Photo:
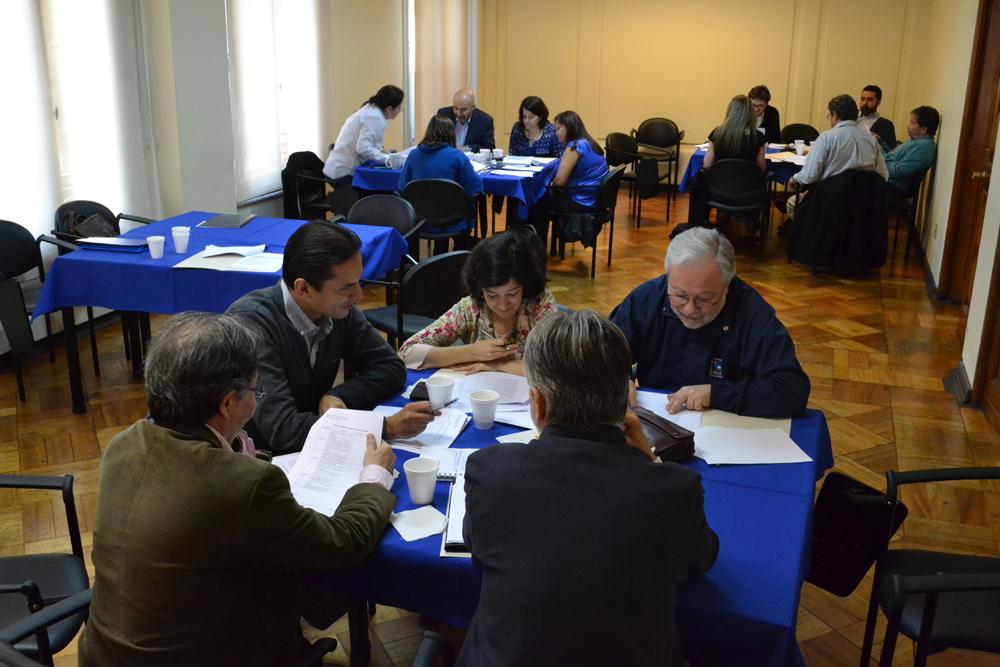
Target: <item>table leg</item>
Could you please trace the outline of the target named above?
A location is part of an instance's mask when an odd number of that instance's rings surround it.
[[[77,341],[75,317],[73,307],[62,308],[63,328],[63,335],[65,343],[71,395],[72,411],[77,414],[86,414],[86,407]]]
[[[122,317],[128,333],[128,346],[131,352],[132,372],[133,379],[143,379],[144,349],[144,344],[141,330],[140,313],[132,312],[122,312]]]
[[[350,654],[350,667],[366,667],[371,661],[371,647],[368,633],[369,625],[368,602],[361,599],[353,599],[348,611],[349,633],[351,649]]]

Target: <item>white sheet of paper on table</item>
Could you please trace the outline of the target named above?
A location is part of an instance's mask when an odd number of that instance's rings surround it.
[[[265,252],[266,246],[263,244],[251,246],[220,246],[208,244],[202,253],[202,257],[208,258],[218,256],[229,255],[250,256],[259,254]]]
[[[531,165],[535,158],[531,156],[524,156],[506,155],[503,160],[506,164],[515,165]]]
[[[417,509],[391,514],[390,521],[405,541],[414,541],[441,533],[444,529],[448,518],[430,504]]]
[[[450,447],[471,419],[465,412],[452,408],[442,408],[439,415],[431,421],[423,432],[411,438],[389,441],[393,448],[419,453],[426,448],[445,448]],[[392,416],[402,408],[394,406],[379,405],[373,410],[385,417]]]
[[[695,433],[695,455],[703,459],[711,465],[726,464],[767,464],[808,462],[812,460],[781,429],[747,429],[709,426],[704,426]]]
[[[506,443],[525,444],[537,438],[539,434],[535,429],[528,429],[526,430],[497,437],[497,441],[501,443]]]
[[[742,429],[779,429],[789,436],[792,419],[777,419],[743,416],[720,410],[709,410],[702,413],[701,426],[722,427]]]
[[[527,381],[523,376],[500,372],[489,371],[467,375],[456,387],[460,397],[467,398],[473,391],[487,389],[496,391],[500,394],[499,403],[503,404],[507,403],[526,404],[529,396]]]
[[[497,175],[514,177],[521,178],[527,178],[531,177],[531,173],[527,171],[521,171],[510,169],[495,169],[490,172],[493,175]]]
[[[473,448],[427,448],[421,454],[422,457],[435,459],[439,461],[438,478],[453,480],[460,475],[464,475],[466,463],[469,455],[479,450]]]
[[[513,412],[496,412],[495,419],[496,422],[510,425],[517,426],[523,429],[535,429],[535,424],[531,418],[529,410],[525,410]]]
[[[684,410],[676,414],[669,414],[666,408],[667,394],[638,390],[636,394],[638,404],[656,414],[684,428],[694,431],[702,426],[702,413],[690,410]]]
[[[240,258],[228,267],[226,270],[254,272],[271,273],[278,271],[282,268],[283,257],[283,253],[272,253],[262,252],[258,254]]]

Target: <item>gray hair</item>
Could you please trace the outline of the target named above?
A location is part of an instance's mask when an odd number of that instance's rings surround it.
[[[154,336],[145,363],[145,386],[149,412],[155,421],[191,427],[200,426],[216,413],[221,402],[229,392],[235,391],[239,394],[252,387],[257,371],[257,337],[242,321],[232,316],[208,313],[189,312],[173,316]]]
[[[528,384],[542,393],[548,404],[546,424],[581,427],[603,424],[622,424],[628,400],[628,384],[631,359],[628,343],[620,330],[608,319],[592,310],[562,311],[546,316],[530,332],[524,349],[523,364]]]
[[[664,263],[665,272],[669,273],[671,267],[699,263],[710,258],[714,259],[722,273],[724,286],[728,286],[735,274],[735,255],[733,247],[729,240],[716,230],[700,227],[693,227],[676,236],[670,243],[667,250]]]

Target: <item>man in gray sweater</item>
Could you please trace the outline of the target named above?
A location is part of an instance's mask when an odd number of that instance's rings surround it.
[[[380,334],[370,325],[355,304],[364,296],[360,283],[362,271],[361,242],[355,233],[335,223],[313,221],[302,226],[289,238],[284,254],[282,279],[274,286],[254,291],[234,302],[226,312],[243,318],[262,338],[258,386],[264,393],[247,428],[259,448],[269,449],[275,455],[299,451],[318,416],[331,408],[369,409],[402,391],[406,375],[403,362]],[[384,437],[388,439],[411,437],[423,431],[434,415],[428,402],[413,403],[386,420]],[[342,360],[347,366],[349,380],[333,387]]]

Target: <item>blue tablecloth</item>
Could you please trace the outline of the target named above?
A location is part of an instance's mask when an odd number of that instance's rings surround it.
[[[221,312],[242,295],[255,289],[272,285],[278,280],[281,272],[261,273],[196,269],[173,269],[174,264],[204,249],[206,245],[266,245],[266,252],[283,252],[287,239],[305,221],[258,217],[239,229],[198,228],[194,226],[216,214],[194,211],[136,228],[122,236],[140,238],[158,234],[167,237],[164,258],[152,260],[147,249],[138,253],[103,250],[81,249],[57,258],[47,274],[34,316],[71,306],[100,306],[116,310],[170,314],[190,310]],[[406,242],[394,228],[347,225],[361,238],[365,278],[376,278],[397,267],[407,248]],[[177,225],[192,227],[187,253],[177,254],[174,250],[170,228]]]
[[[783,184],[787,182],[790,177],[801,170],[800,166],[785,162],[772,162],[768,161],[768,175],[769,179]],[[702,167],[707,150],[699,148],[691,157],[677,189],[681,192],[685,191],[689,180],[693,178]],[[782,150],[768,147],[765,153],[772,154]]]
[[[811,410],[793,422],[791,437],[815,461],[801,464],[709,467],[700,459],[686,465],[702,473],[707,519],[720,538],[720,555],[714,567],[701,578],[680,585],[677,617],[686,653],[712,665],[798,666],[803,664],[795,636],[800,587],[809,567],[814,484],[833,463],[829,433],[823,413]],[[343,573],[317,575],[317,585],[332,585],[378,603],[403,608],[459,626],[468,626],[478,601],[482,575],[470,559],[440,557],[440,535],[405,543],[397,532],[390,527],[364,567]],[[483,432],[470,424],[453,446],[478,448],[494,444],[496,436],[520,430],[502,424]],[[414,454],[397,452],[397,467],[401,473],[392,490],[398,499],[396,512],[412,509],[401,465]],[[432,505],[445,513],[449,484],[438,482]],[[409,385],[431,372],[408,372]],[[655,511],[650,509],[650,520],[655,520]]]
[[[543,196],[546,187],[553,177],[558,168],[559,160],[555,160],[543,166],[542,172],[528,173],[523,177],[500,175],[487,171],[481,173],[485,191],[491,194],[504,196],[516,201],[518,205],[517,214],[520,219],[526,219],[529,208]],[[397,192],[401,170],[394,170],[371,163],[357,167],[353,177],[352,185],[358,189],[381,192]]]

